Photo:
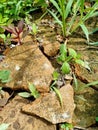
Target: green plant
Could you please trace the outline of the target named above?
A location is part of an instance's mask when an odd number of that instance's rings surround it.
[[[61,128],[65,130],[72,130],[73,129],[73,125],[69,123],[65,123],[61,125]]]
[[[3,33],[1,35],[0,33],[0,38],[2,38],[5,45],[8,44],[6,45],[11,44],[10,40],[7,40],[11,38],[9,37],[11,37],[9,32],[7,35]]]
[[[10,81],[11,80],[10,75],[10,71],[8,70],[0,70],[0,82],[2,83],[6,83]]]
[[[81,56],[78,54],[77,53],[74,49],[70,48],[67,48],[65,44],[61,44],[60,49],[60,53],[58,57],[57,56],[57,61],[61,66],[61,72],[64,74],[68,74],[72,71],[71,66],[74,64],[78,64],[84,67],[89,70],[90,70],[90,68],[88,64],[88,62],[81,60]]]
[[[17,94],[20,96],[26,98],[32,97],[33,95],[34,98],[38,98],[40,95],[36,88],[33,84],[29,82],[28,85],[29,83],[29,88],[30,92],[21,92]]]
[[[98,14],[98,1],[95,2],[92,7],[85,8],[85,0],[68,0],[70,1],[64,0],[50,0],[50,1],[56,9],[57,10],[55,14],[53,11],[49,10],[48,10],[53,17],[55,18],[56,22],[57,23],[61,26],[63,34],[64,37],[69,35],[76,31],[77,28],[80,27],[81,27],[86,37],[88,42],[89,42],[89,33],[87,27],[85,25],[85,21],[92,17],[97,16]]]
[[[58,72],[54,71],[53,75],[54,81],[51,85],[51,87],[50,87],[52,91],[54,91],[59,99],[61,107],[62,105],[63,107],[63,102],[61,94],[59,90],[56,86],[56,81],[57,83],[58,76],[56,75],[54,79],[54,75],[57,73]],[[54,73],[55,73],[55,74],[54,74]]]
[[[11,36],[9,35],[5,36],[7,35],[3,34],[0,36],[5,40],[7,40],[5,39],[9,37],[9,41],[12,42],[10,41],[16,42],[19,46],[21,44],[22,40],[23,36],[22,38],[24,26],[24,21],[22,20],[20,21],[19,22],[17,26],[12,25],[6,26],[1,27],[6,30],[9,34],[11,34]]]
[[[37,32],[38,32],[38,28],[36,24],[37,23],[32,23],[28,17],[25,18],[26,25],[29,30],[29,34],[36,36]]]
[[[98,117],[94,118],[96,119],[96,122],[98,122]]]

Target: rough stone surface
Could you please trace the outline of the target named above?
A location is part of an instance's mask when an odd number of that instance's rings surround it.
[[[5,69],[9,70],[11,71],[11,75],[12,79],[9,83],[6,84],[7,87],[9,87],[13,89],[24,89],[28,90],[28,83],[26,82],[32,82],[40,92],[45,92],[49,91],[49,87],[52,80],[52,76],[54,69],[49,61],[42,53],[37,46],[38,45],[33,45],[27,43],[24,44],[16,47],[9,51],[6,57],[0,65],[0,70]]]
[[[43,43],[44,51],[48,56],[56,56],[56,54],[57,54],[60,47],[60,43],[56,41],[52,42],[51,42],[47,40],[45,42],[45,39]]]
[[[63,86],[60,90],[60,91],[62,98],[63,102],[62,103],[62,107],[60,104],[59,98],[57,96],[54,92],[47,94],[46,95],[41,97],[37,99],[33,102],[32,103],[27,105],[22,108],[22,112],[23,111],[30,114],[31,115],[36,115],[54,124],[60,123],[62,122],[66,122],[71,123],[72,119],[73,112],[75,107],[73,97],[73,90],[72,86],[68,84],[68,85]]]
[[[0,111],[0,124],[5,123],[11,124],[10,125],[7,130],[56,130],[56,126],[46,121],[41,119],[41,118],[33,116],[28,115],[21,112],[21,110],[22,106],[28,103],[29,103],[28,100],[22,98],[18,96],[17,95],[14,99],[3,108],[2,107],[2,111]]]
[[[83,88],[83,86],[84,84],[80,82],[78,82],[79,86],[78,90],[75,92],[75,101],[76,107],[74,112],[73,121],[75,125],[82,127],[88,127],[94,124],[95,124],[96,120],[95,122],[95,119],[98,114],[98,91],[96,91],[89,87],[85,88]]]

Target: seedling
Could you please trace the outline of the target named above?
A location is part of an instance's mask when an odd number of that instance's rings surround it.
[[[10,33],[11,33],[11,37],[10,40],[17,43],[17,45],[20,45],[22,41],[23,36],[22,38],[23,33],[24,21],[22,20],[18,23],[17,27],[13,25],[8,26],[4,26],[3,28]]]
[[[73,125],[69,123],[65,123],[61,125],[61,128],[64,130],[72,130],[73,129]]]
[[[89,32],[86,26],[85,25],[85,21],[92,17],[94,17],[98,15],[98,1],[95,2],[92,7],[85,8],[85,0],[76,0],[78,1],[72,0],[50,0],[50,1],[56,9],[56,10],[55,14],[51,9],[49,10],[48,10],[53,17],[54,17],[55,21],[55,22],[59,24],[62,30],[63,35],[64,37],[68,36],[74,32],[75,32],[78,27],[81,27],[87,39],[88,44],[89,42]]]
[[[61,94],[59,90],[56,85],[56,83],[59,77],[59,73],[56,71],[54,71],[53,74],[53,80],[54,80],[50,87],[51,90],[54,91],[59,99],[61,107],[62,105],[63,107],[63,102]]]
[[[78,54],[77,53],[74,49],[70,48],[67,48],[65,44],[61,44],[60,49],[60,54],[57,59],[57,61],[61,66],[61,72],[64,74],[69,74],[71,71],[72,70],[71,67],[72,64],[78,64],[84,67],[89,70],[90,70],[90,68],[88,64],[88,62],[81,60],[81,56]]]
[[[30,92],[21,92],[17,94],[20,96],[26,98],[32,97],[33,95],[34,98],[38,98],[40,95],[36,88],[33,84],[29,82],[28,85],[29,83],[29,88]]]

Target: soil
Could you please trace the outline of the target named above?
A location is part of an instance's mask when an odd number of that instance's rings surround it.
[[[71,37],[69,37],[68,42],[69,43],[67,43],[69,47],[73,48],[82,55],[82,58],[87,61],[90,65],[91,69],[93,73],[92,77],[91,77],[90,81],[94,80],[98,79],[98,77],[96,77],[98,74],[98,46],[90,46],[86,44],[86,39],[79,35],[75,34]],[[42,23],[39,23],[39,31],[36,37],[38,42],[40,43],[38,44],[40,44],[45,41],[54,42],[56,40],[60,42],[64,41],[63,40],[61,36],[60,36],[58,32],[59,31],[55,32],[55,26],[51,20],[50,21],[47,19],[45,19],[40,22]],[[13,105],[14,99],[16,96],[17,92],[14,92],[10,98],[11,92],[13,90],[6,90],[9,94],[8,99],[5,104],[4,107],[0,107],[1,111],[0,112],[1,114],[4,110],[5,111],[5,115],[2,116],[6,116],[7,115],[7,111],[9,115],[8,109],[9,111],[11,106],[14,107]],[[10,117],[13,124],[13,126],[17,128],[14,129],[20,130],[19,127],[20,129],[19,125],[19,121],[17,124],[17,119],[13,119],[12,121],[11,114],[10,116],[8,115],[6,121],[7,123],[7,120],[10,120]],[[6,54],[7,56],[7,52],[9,50],[4,48],[6,48],[6,46],[0,45],[1,53],[4,54],[3,59]],[[95,126],[91,126],[91,127],[84,129],[87,130],[97,130],[98,128],[96,123]],[[24,104],[31,102],[29,101],[31,100],[26,101],[21,99],[16,101],[21,102]],[[51,57],[51,61],[53,64],[57,64],[55,63],[54,63],[56,56],[56,55],[53,57]],[[97,41],[98,39],[98,38],[96,35],[96,34],[91,37],[92,38]],[[15,111],[13,110],[14,112],[19,114],[19,111],[20,107],[19,109],[15,109]],[[74,128],[74,130],[82,130],[82,128]],[[26,125],[29,125],[31,121],[30,122],[29,118]],[[18,121],[21,120],[21,115],[19,118],[18,116]],[[32,41],[34,42],[34,37],[32,37]],[[0,123],[2,121],[1,117],[0,119]],[[30,124],[30,128],[27,128],[31,130],[31,126]],[[88,82],[89,82],[89,81],[87,78]],[[14,117],[17,118],[17,116]],[[31,115],[30,118],[32,118]],[[14,123],[13,120],[14,120],[15,120]],[[45,54],[47,55],[46,52]],[[82,76],[84,75],[79,75]],[[24,117],[25,119],[25,114]],[[0,59],[1,61],[1,57]],[[3,90],[5,91],[5,89]],[[24,128],[23,130],[25,130]],[[7,109],[6,108],[7,106]]]

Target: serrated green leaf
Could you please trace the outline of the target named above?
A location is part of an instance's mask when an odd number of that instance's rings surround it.
[[[76,58],[77,56],[77,54],[75,50],[71,48],[68,48],[69,54],[71,56],[73,57],[71,58]]]
[[[17,94],[22,97],[27,98],[31,97],[31,94],[27,92],[21,92]]]
[[[69,63],[65,62],[64,62],[61,68],[62,73],[65,74],[69,74],[71,70]]]

